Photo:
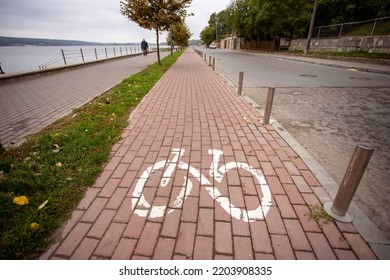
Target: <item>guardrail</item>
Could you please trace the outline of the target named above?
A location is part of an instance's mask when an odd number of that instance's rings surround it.
[[[39,69],[46,69],[50,67],[56,67],[82,63],[113,58],[134,54],[142,53],[140,47],[130,46],[121,46],[119,47],[90,48],[70,49],[62,49],[58,51],[52,55],[47,59],[39,65]]]

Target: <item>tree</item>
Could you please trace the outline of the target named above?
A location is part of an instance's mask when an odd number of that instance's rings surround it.
[[[360,21],[369,20],[380,17],[390,16],[390,0],[351,0],[347,1],[343,0],[321,0],[318,9],[316,25],[319,26],[344,23],[349,22],[355,22]]]
[[[207,26],[201,32],[200,36],[202,43],[207,45],[208,47],[215,39],[215,27]]]
[[[141,27],[152,30],[152,29],[156,31],[158,63],[160,64],[159,39],[159,31],[167,31],[172,24],[178,22],[182,22],[187,15],[186,9],[193,0],[124,0],[120,2],[121,13],[130,20],[136,22]]]
[[[283,38],[302,37],[307,36],[309,29],[314,0],[234,0],[225,10],[211,15],[207,27],[204,28],[201,34],[202,41],[206,43],[213,41],[217,32],[219,38],[223,38],[223,36],[230,36],[230,33],[234,34],[247,40],[273,40],[277,44],[279,38]],[[315,26],[328,25],[332,24],[367,20],[379,17],[390,16],[390,0],[319,0],[319,4],[316,17]],[[215,24],[217,19],[218,25]]]
[[[172,39],[174,44],[183,48],[188,46],[188,42],[192,34],[187,26],[184,22],[181,22],[172,26]],[[170,36],[168,36],[167,39],[167,44],[170,45]]]

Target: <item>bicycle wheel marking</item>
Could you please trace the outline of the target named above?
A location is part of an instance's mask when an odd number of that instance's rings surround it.
[[[234,218],[246,222],[252,222],[258,220],[262,220],[266,217],[271,205],[271,193],[269,187],[261,170],[255,169],[246,163],[240,162],[231,162],[224,164],[218,168],[220,156],[224,154],[221,150],[213,149],[209,150],[209,154],[213,156],[213,160],[211,164],[210,175],[214,180],[214,182],[221,183],[227,172],[233,169],[242,169],[250,173],[258,181],[262,193],[262,197],[259,202],[259,206],[255,209],[249,210],[239,208],[232,204],[228,197],[222,196],[217,187],[212,184],[208,179],[195,168],[185,163],[180,161],[180,157],[184,154],[184,149],[175,148],[171,150],[174,156],[172,160],[165,160],[157,162],[147,168],[141,175],[133,192],[133,198],[138,198],[138,200],[132,198],[132,208],[136,214],[142,217],[158,218],[163,217],[165,213],[169,214],[181,207],[185,199],[190,195],[193,185],[191,180],[195,179],[199,181],[212,198],[229,214]],[[166,211],[168,205],[155,205],[151,206],[144,196],[143,191],[146,183],[154,171],[165,168],[159,187],[163,188],[167,186],[175,169],[187,170],[192,177],[190,179],[185,176],[183,185],[180,192],[172,203],[173,208]]]

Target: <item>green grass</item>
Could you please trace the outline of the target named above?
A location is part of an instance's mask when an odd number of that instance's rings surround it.
[[[311,52],[307,55],[309,56],[318,57],[349,57],[358,58],[377,59],[390,59],[390,54],[372,53],[361,51],[352,51],[350,52]],[[304,53],[303,51],[288,51],[288,53],[300,55]]]
[[[112,146],[120,139],[122,131],[128,124],[127,120],[130,113],[181,54],[178,52],[161,60],[161,65],[155,64],[148,67],[141,72],[125,80],[108,93],[97,98],[82,108],[76,110],[68,116],[59,120],[28,140],[19,147],[0,151],[0,259],[37,259],[50,241],[53,234],[70,215],[82,197],[86,189],[92,185],[108,160]],[[13,203],[13,199],[18,196],[28,196],[29,204],[20,206]],[[31,223],[38,223],[39,227],[35,229],[30,228]],[[39,206],[48,199],[48,203],[38,211]]]
[[[377,59],[390,59],[390,54],[370,53],[362,51],[354,51],[350,52],[314,52],[310,54],[315,56],[317,55],[320,56],[329,56],[348,57],[360,58]]]
[[[333,222],[334,220],[323,208],[321,205],[315,205],[310,207],[310,211],[309,215],[310,219],[312,219],[316,221],[322,226],[329,223],[329,222]]]

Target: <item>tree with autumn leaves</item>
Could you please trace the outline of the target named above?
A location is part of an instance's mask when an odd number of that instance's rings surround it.
[[[159,32],[169,30],[170,26],[179,23],[184,22],[184,18],[188,15],[186,9],[193,0],[125,0],[120,2],[121,13],[130,20],[135,22],[141,27],[152,30],[152,29],[156,31],[157,47],[158,63],[160,63],[159,42]]]
[[[188,42],[192,34],[187,26],[183,21],[182,23],[174,24],[171,29],[172,34],[172,38],[173,44],[182,48],[186,47],[188,46]],[[171,44],[170,40],[170,36],[168,36],[167,39],[167,44],[169,45]]]

